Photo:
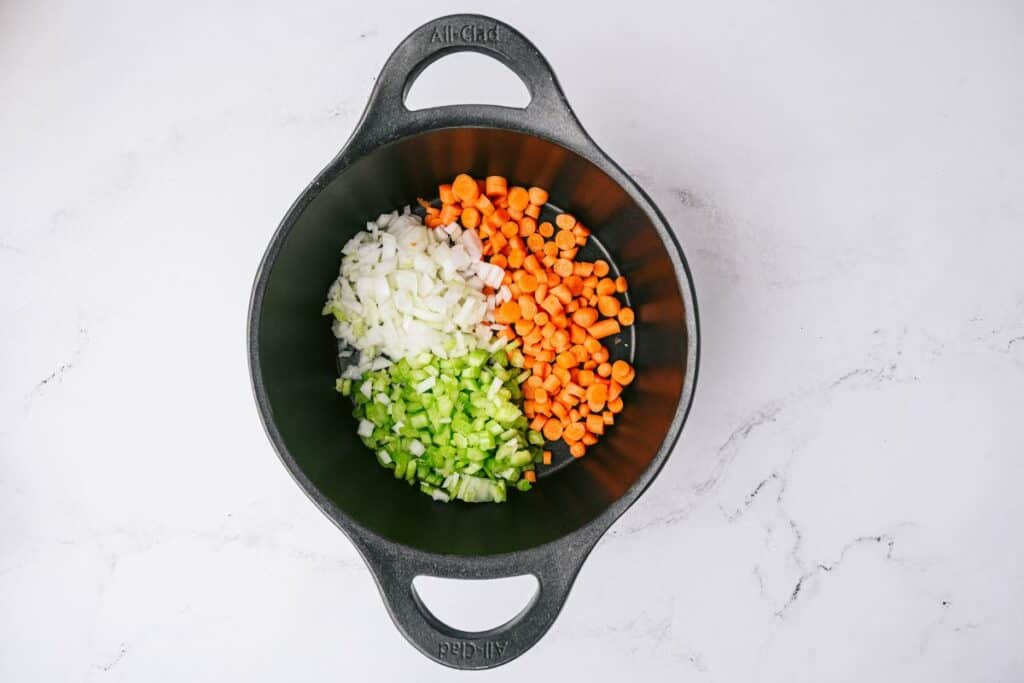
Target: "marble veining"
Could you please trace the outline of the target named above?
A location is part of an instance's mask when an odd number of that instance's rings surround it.
[[[1024,681],[1024,499],[1020,400],[1024,392],[1024,149],[1023,14],[1012,1],[941,6],[916,1],[866,12],[837,5],[636,3],[578,10],[533,0],[515,5],[484,2],[474,9],[515,23],[544,51],[587,131],[652,195],[688,255],[698,291],[704,346],[696,401],[681,440],[656,482],[596,546],[555,626],[528,655],[480,679],[715,681]],[[0,185],[5,209],[0,245],[0,681],[301,680],[341,675],[347,680],[449,680],[455,675],[418,655],[393,627],[359,554],[290,481],[258,425],[244,355],[245,309],[255,268],[281,215],[352,132],[385,57],[411,28],[439,14],[466,9],[449,3],[260,3],[243,11],[229,3],[41,2],[5,6],[0,27]],[[456,78],[436,81],[431,98],[454,103],[476,95]],[[587,28],[567,42],[566,23]],[[489,604],[454,606],[476,616]],[[515,599],[495,586],[495,605]]]

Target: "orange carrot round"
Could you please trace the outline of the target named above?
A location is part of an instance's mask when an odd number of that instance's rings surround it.
[[[473,202],[479,194],[479,187],[476,181],[470,176],[466,174],[459,174],[452,183],[452,190],[456,198],[463,202]]]
[[[555,418],[548,419],[543,428],[543,434],[548,441],[555,441],[561,437],[563,433],[563,427],[561,421]]]
[[[529,202],[532,204],[538,206],[542,206],[547,203],[549,196],[547,191],[538,187],[532,187],[528,189]]]
[[[572,215],[567,213],[563,213],[556,216],[555,223],[560,229],[567,231],[571,231],[576,224],[576,218]]]
[[[598,301],[598,309],[603,316],[610,317],[616,317],[622,307],[618,299],[613,296],[599,296]]]
[[[635,377],[635,370],[631,367],[629,363],[623,360],[617,360],[612,366],[612,379],[624,386],[629,385]]]
[[[529,195],[526,189],[518,186],[510,189],[509,188],[508,195],[509,206],[510,210],[523,211],[529,204]]]

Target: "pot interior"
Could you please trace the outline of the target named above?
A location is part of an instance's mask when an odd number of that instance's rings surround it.
[[[289,457],[320,493],[358,524],[393,541],[430,552],[460,555],[488,555],[522,550],[556,540],[593,520],[623,495],[651,464],[670,428],[684,385],[688,337],[684,301],[669,250],[677,248],[662,241],[649,215],[615,181],[590,161],[552,142],[512,131],[480,128],[434,130],[387,144],[337,173],[295,219],[276,256],[267,262],[265,294],[258,310],[258,367],[262,378],[265,402]],[[507,176],[510,184],[548,188],[553,206],[568,209],[590,228],[631,285],[629,294],[637,319],[632,332],[618,342],[630,346],[638,377],[624,392],[625,408],[602,440],[581,458],[542,476],[531,492],[510,491],[507,504],[437,503],[383,469],[357,436],[350,401],[334,391],[337,349],[328,318],[319,315],[329,285],[337,276],[342,245],[377,215],[437,195],[437,185],[461,173]]]

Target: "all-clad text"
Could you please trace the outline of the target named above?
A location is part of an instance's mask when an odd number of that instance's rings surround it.
[[[468,24],[460,26],[450,24],[434,28],[430,39],[431,43],[437,42],[444,43],[462,42],[473,43],[495,43],[501,41],[501,36],[497,25],[493,26],[485,26]]]
[[[444,641],[439,644],[438,657],[446,659],[457,659],[470,660],[475,658],[486,659],[491,659],[501,656],[506,648],[508,641],[486,641],[477,643],[461,641]]]

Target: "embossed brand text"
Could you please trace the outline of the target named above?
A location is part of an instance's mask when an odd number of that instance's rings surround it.
[[[498,26],[485,26],[468,24],[460,26],[449,25],[434,28],[430,39],[431,43],[437,42],[444,43],[462,42],[471,43],[494,43],[502,41]]]
[[[485,641],[476,643],[452,640],[454,641],[444,641],[439,644],[438,657],[448,659],[461,659],[470,660],[475,658],[492,659],[502,655],[509,641]]]

